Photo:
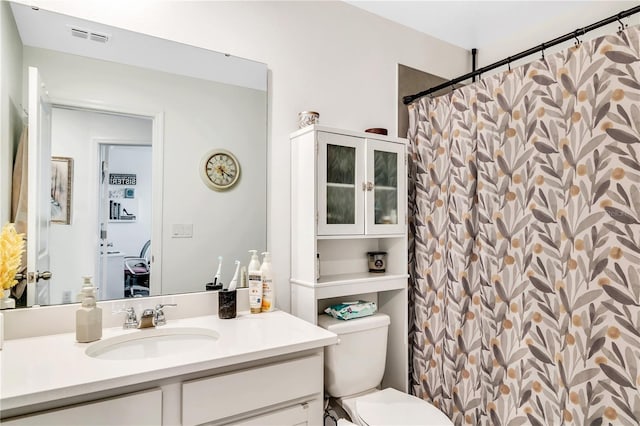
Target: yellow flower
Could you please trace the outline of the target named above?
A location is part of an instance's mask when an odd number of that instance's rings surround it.
[[[18,283],[15,276],[21,264],[21,260],[24,247],[24,234],[18,234],[15,229],[13,223],[7,223],[2,229],[0,236],[0,297],[4,295],[4,290],[9,289]]]

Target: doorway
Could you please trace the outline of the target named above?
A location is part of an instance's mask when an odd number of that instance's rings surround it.
[[[151,226],[152,164],[152,145],[141,144],[128,140],[98,141],[100,155],[99,164],[100,170],[98,198],[99,214],[99,245],[97,249],[98,263],[98,273],[96,283],[100,300],[117,299],[125,297],[141,297],[150,295],[150,280],[151,264],[150,260]]]
[[[154,124],[152,118],[72,107],[54,105],[52,116],[52,155],[73,159],[73,181],[70,219],[69,223],[52,223],[50,231],[51,270],[56,271],[50,283],[50,304],[75,302],[82,282],[82,276],[88,275],[93,276],[100,300],[107,298],[106,287],[105,260],[101,254],[101,242],[107,246],[112,240],[114,249],[107,247],[109,251],[121,251],[123,263],[125,256],[139,256],[142,244],[134,248],[135,243],[122,236],[127,234],[127,227],[140,225],[148,227],[147,240],[151,239],[151,203],[140,202],[143,191],[150,198],[152,193],[151,182],[152,157],[154,149],[151,144]],[[144,179],[150,185],[143,190],[136,179],[136,185],[122,186],[122,188],[133,188],[133,199],[138,201],[135,214],[131,206],[126,212],[136,216],[136,221],[131,223],[110,222],[108,214],[105,221],[103,216],[104,204],[101,187],[101,178],[104,170],[107,181],[110,172],[126,174],[126,164],[117,158],[129,156],[131,162],[142,162],[139,157],[142,147],[146,151],[144,163],[148,165],[149,177]],[[113,158],[124,168],[120,170],[102,167],[102,152],[104,148],[106,153],[116,152]],[[124,288],[124,264],[119,273]],[[106,224],[101,228],[100,223]],[[116,230],[117,225],[122,229]]]

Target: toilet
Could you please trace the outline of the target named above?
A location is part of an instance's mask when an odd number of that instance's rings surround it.
[[[338,335],[340,341],[336,345],[325,347],[324,370],[325,390],[330,396],[334,397],[351,418],[352,423],[363,426],[403,426],[407,425],[448,426],[454,425],[445,414],[426,401],[391,388],[381,390],[377,389],[381,382],[385,369],[387,336],[390,319],[387,315],[379,313],[370,316],[348,320],[340,320],[324,314],[318,316],[318,325]]]

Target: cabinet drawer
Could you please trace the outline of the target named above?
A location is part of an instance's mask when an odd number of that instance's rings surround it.
[[[157,389],[142,392],[114,398],[96,401],[70,407],[47,411],[36,414],[2,420],[2,424],[7,426],[46,425],[50,426],[59,425],[69,426],[74,425],[158,425],[162,424],[162,391]]]
[[[297,404],[293,406],[273,411],[246,419],[236,423],[227,424],[227,426],[273,426],[306,425],[309,423],[309,409],[306,404]]]
[[[317,393],[322,388],[323,372],[322,355],[314,355],[307,357],[273,364],[186,382],[182,386],[182,424],[186,426],[202,424],[253,410],[257,410]]]

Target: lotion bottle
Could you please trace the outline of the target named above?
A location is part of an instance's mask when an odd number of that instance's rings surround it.
[[[262,279],[262,275],[260,270],[251,270],[251,268],[248,272],[249,296],[250,312],[253,314],[260,313],[262,304],[262,294],[263,288]]]
[[[261,310],[263,312],[269,312],[274,310],[275,306],[275,287],[273,279],[273,275],[271,265],[271,257],[269,252],[263,252],[263,262],[260,268],[262,276],[262,282],[263,292]]]
[[[76,340],[81,343],[86,343],[98,340],[102,337],[102,309],[96,306],[95,290],[91,282],[91,277],[85,275],[81,295],[82,293],[82,305],[76,312]]]

